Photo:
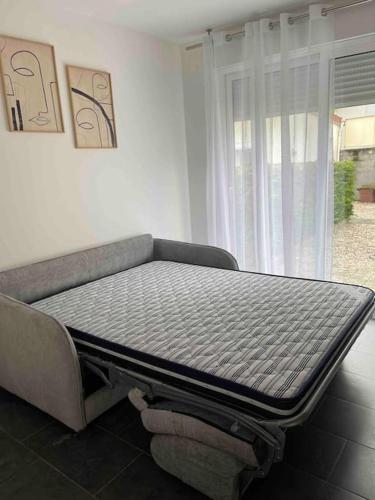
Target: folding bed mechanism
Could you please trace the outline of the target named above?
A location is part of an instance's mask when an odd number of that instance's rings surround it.
[[[127,397],[139,411],[144,426],[152,435],[150,448],[154,460],[168,472],[215,500],[237,500],[252,479],[266,476],[273,462],[282,460],[287,428],[302,424],[313,410],[373,311],[374,292],[359,286],[239,271],[234,257],[222,249],[152,238],[150,234],[140,236],[0,273],[0,385],[54,417],[75,431],[81,430],[116,403]]]
[[[246,488],[253,479],[266,477],[273,463],[282,461],[285,442],[285,429],[277,425],[265,421],[261,418],[247,414],[223,404],[152,379],[144,375],[120,368],[110,362],[83,352],[78,352],[81,361],[101,379],[107,385],[114,387],[118,384],[129,389],[128,398],[140,412],[145,428],[155,436],[168,435],[183,439],[193,439],[205,447],[209,446],[220,457],[223,451],[229,456],[231,451],[239,462],[243,460],[243,468],[237,472],[238,487],[244,493],[245,484],[240,488],[240,482],[245,478]],[[224,435],[233,443],[239,441],[253,451],[250,458],[245,452],[246,458],[229,444],[229,449],[221,449]],[[162,427],[155,425],[155,421],[143,413],[145,410],[158,421],[159,415],[163,421]],[[169,426],[165,416],[173,414],[173,420]],[[202,431],[191,435],[195,424]],[[178,423],[178,419],[185,420],[184,424]],[[216,440],[209,437],[212,432],[215,436]]]

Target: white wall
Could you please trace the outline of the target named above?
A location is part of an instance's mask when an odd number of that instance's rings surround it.
[[[195,243],[208,244],[206,197],[207,188],[206,177],[207,173],[206,136],[206,121],[205,116],[204,93],[203,50],[199,48],[187,51],[182,47],[183,67],[183,76],[186,130],[186,140],[190,193],[191,221],[191,227],[192,241]]]
[[[192,242],[207,244],[206,182],[206,145],[205,112],[203,65],[203,53],[201,49],[189,51],[182,50],[183,62],[184,96],[185,110],[186,134],[188,170],[189,174],[191,221],[195,221],[192,225]]]
[[[206,137],[204,103],[204,81],[202,48],[187,51],[182,47],[183,59],[184,81],[185,110],[188,164],[190,188],[192,242],[207,243],[207,227],[205,197],[206,189]],[[335,13],[335,28],[337,40],[348,38],[375,31],[375,2],[360,6],[341,10]]]
[[[181,55],[178,47],[152,37],[63,12],[51,11],[45,6],[38,7],[38,0],[0,0],[0,33],[49,43],[55,46],[57,66],[65,128],[65,134],[22,133],[8,132],[4,102],[0,99],[0,268],[4,269],[145,232],[152,232],[155,236],[186,240],[190,240],[190,226],[182,81]],[[113,88],[118,141],[118,150],[79,150],[74,148],[69,102],[64,64],[70,64],[106,70],[111,73]]]

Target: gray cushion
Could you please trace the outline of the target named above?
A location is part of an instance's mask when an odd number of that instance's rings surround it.
[[[163,435],[154,435],[151,442],[151,454],[158,465],[168,472],[199,491],[208,497],[214,500],[238,500],[239,496],[239,475],[246,466],[235,458],[228,454],[192,440],[175,436]]]
[[[259,465],[252,445],[228,434],[208,424],[188,415],[181,414],[177,412],[148,408],[141,412],[141,416],[144,427],[150,432],[154,434],[167,434],[187,438],[206,445],[212,448],[225,452],[244,463],[254,468]]]
[[[6,271],[0,272],[0,292],[27,303],[32,302],[80,285],[130,268],[152,260],[153,256],[153,240],[151,235],[146,234],[113,243],[22,267]]]

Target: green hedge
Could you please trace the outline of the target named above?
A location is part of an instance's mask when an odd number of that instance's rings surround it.
[[[347,160],[345,161],[339,161],[334,163],[334,222],[336,223],[348,219],[353,213],[353,203],[355,200],[355,163],[351,160]]]

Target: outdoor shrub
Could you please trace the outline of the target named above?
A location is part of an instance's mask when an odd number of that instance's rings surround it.
[[[353,213],[353,203],[355,200],[355,163],[351,160],[347,160],[343,161],[339,161],[334,164],[334,223],[348,219]]]

